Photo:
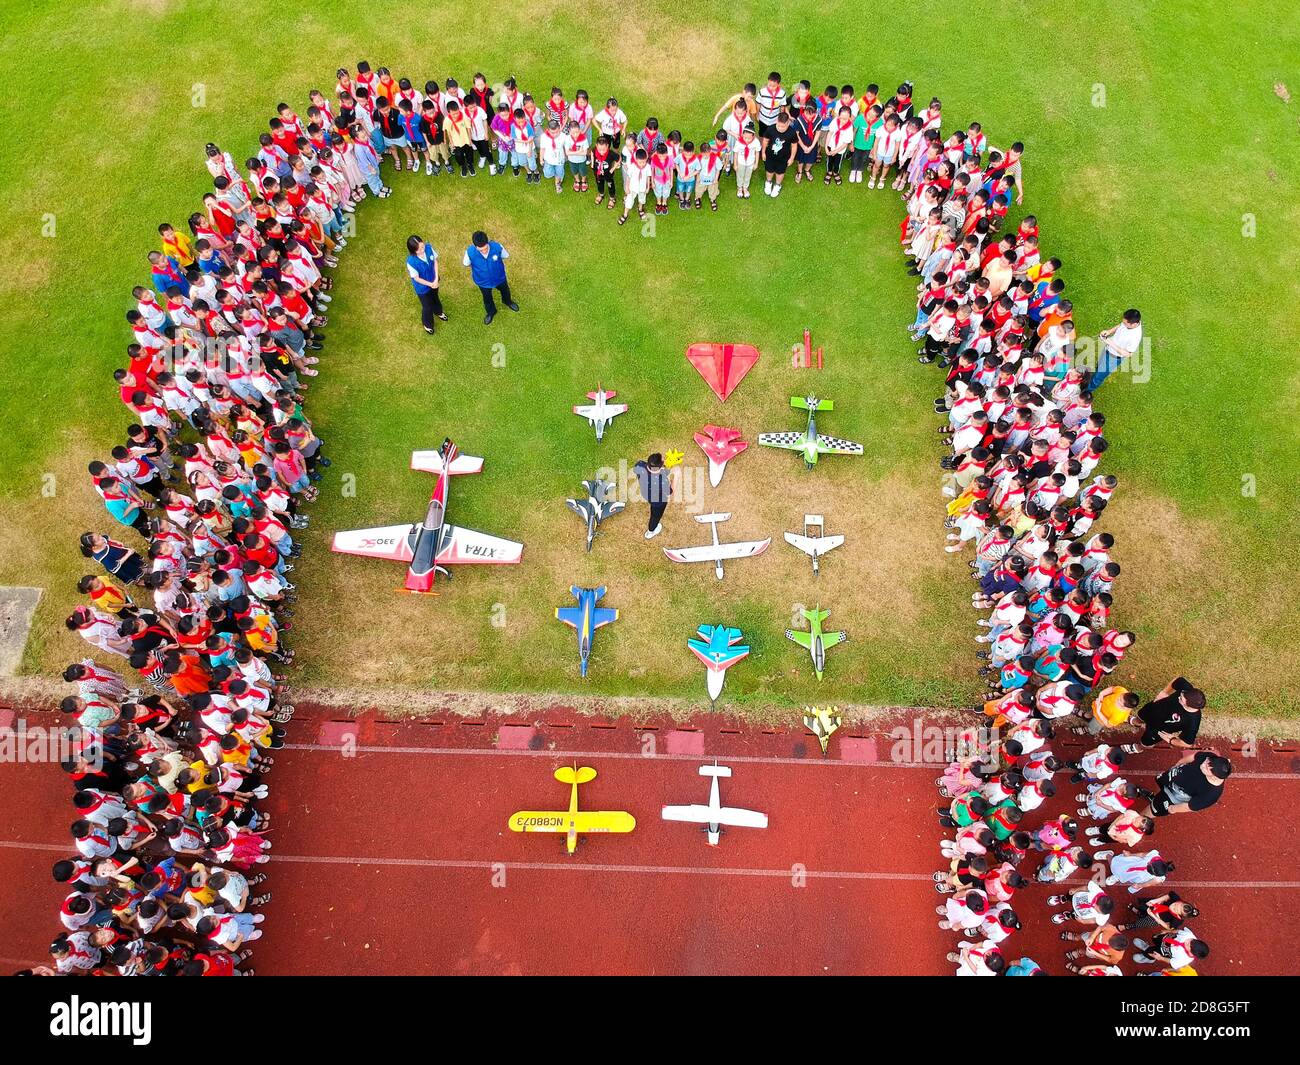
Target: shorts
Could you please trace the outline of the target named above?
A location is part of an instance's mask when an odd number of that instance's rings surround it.
[[[405,148],[409,146],[408,140],[404,135],[396,138],[391,138],[384,136],[383,141],[385,148]]]
[[[585,159],[581,160],[568,160],[568,166],[571,172],[576,176],[585,177],[588,170],[588,162]]]
[[[564,165],[561,163],[545,163],[542,168],[544,176],[554,179],[563,177],[564,173]]]
[[[656,180],[653,183],[653,190],[656,198],[665,198],[669,196],[672,190],[672,185],[671,181],[667,182],[660,182]]]
[[[788,168],[788,156],[783,151],[780,156],[767,158],[764,159],[764,170],[765,174],[774,175],[784,174]]]
[[[627,191],[624,198],[625,211],[630,211],[634,203],[644,206],[646,199],[646,191],[641,191],[637,192]]]
[[[409,141],[409,146],[416,152],[428,152],[428,143],[422,136],[421,138],[411,139]]]
[[[796,162],[801,165],[812,165],[816,163],[818,158],[818,148],[815,144],[813,147],[805,150],[802,146],[797,149],[796,156]]]
[[[690,180],[676,179],[676,192],[679,197],[688,198],[694,195],[695,180]]]
[[[881,154],[875,161],[883,167],[887,168],[893,165],[895,161],[895,157],[893,153]]]

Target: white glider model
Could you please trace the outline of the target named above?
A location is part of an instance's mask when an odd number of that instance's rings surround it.
[[[726,543],[719,543],[717,523],[731,519],[731,513],[711,513],[694,516],[697,522],[712,525],[712,545],[671,549],[664,547],[664,553],[670,560],[681,563],[714,562],[716,578],[720,580],[724,577],[723,560],[752,557],[763,553],[771,543],[770,537],[762,540]]]

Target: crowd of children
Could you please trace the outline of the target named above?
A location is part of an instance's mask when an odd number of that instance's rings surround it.
[[[283,104],[242,172],[230,154],[211,144],[205,152],[213,190],[183,226],[164,223],[149,261],[153,285],[133,288],[126,365],[113,374],[131,421],[120,443],[87,467],[91,486],[120,530],[84,532],[80,546],[89,570],[77,587],[88,599],[66,621],[97,655],[71,664],[62,676],[75,690],[57,707],[70,723],[71,752],[61,765],[73,788],[72,852],[52,869],[67,891],[46,974],[248,975],[249,942],[259,938],[271,817],[258,806],[267,794],[267,776],[293,713],[280,670],[293,659],[283,637],[291,625],[296,532],[309,524],[304,509],[329,463],[302,407],[323,347],[331,279],[357,204],[370,192],[383,196],[377,152],[324,119],[331,107],[315,92],[305,121]]]
[[[1042,854],[1035,881],[1063,885],[1080,869],[1091,879],[1049,901],[1087,932],[1067,931],[1072,969],[1114,973],[1125,954],[1182,972],[1207,950],[1185,925],[1197,912],[1173,893],[1139,899],[1124,926],[1105,887],[1158,885],[1173,865],[1152,848],[1137,854],[1154,821],[1136,812],[1147,793],[1120,778],[1124,751],[1105,741],[1072,764],[1051,754],[1050,738],[1066,724],[1094,737],[1125,722],[1138,697],[1104,681],[1134,640],[1109,624],[1112,586],[1119,572],[1110,535],[1091,531],[1116,486],[1114,477],[1092,475],[1107,445],[1082,372],[1069,366],[1074,328],[1057,260],[1041,258],[1033,216],[1001,235],[1009,205],[1022,202],[1021,145],[992,150],[978,124],[944,137],[939,99],[917,111],[907,82],[886,100],[875,86],[784,87],[778,72],[727,101],[721,127],[696,143],[650,118],[634,129],[612,96],[597,110],[584,92],[551,91],[541,107],[510,78],[494,91],[483,75],[422,86],[365,63],[338,72],[332,100],[314,90],[304,116],[282,103],[244,165],[214,144],[204,152],[213,187],[184,225],[163,224],[149,260],[152,284],[133,289],[127,364],[114,375],[132,420],[121,443],[88,467],[92,486],[121,531],[84,533],[81,553],[99,568],[78,583],[87,600],[66,623],[103,657],[124,659],[131,677],[88,657],[63,674],[76,691],[59,708],[76,721],[77,753],[62,765],[74,785],[73,855],[55,864],[54,877],[68,888],[49,972],[247,974],[248,942],[258,938],[270,817],[257,807],[292,712],[279,668],[293,659],[283,640],[292,614],[295,540],[328,460],[301,407],[322,350],[333,268],[362,199],[392,194],[383,174],[516,175],[586,194],[622,215],[717,207],[724,174],[744,200],[761,165],[766,195],[776,199],[791,168],[796,181],[850,182],[899,192],[909,206],[900,239],[921,293],[912,332],[947,375],[940,401],[950,552],[974,542],[975,607],[990,611],[980,653],[992,690],[984,712],[1009,730],[995,765],[963,758],[945,773],[948,870],[936,875],[945,926],[977,936],[951,956],[963,973],[1036,971],[1027,959],[1008,964],[999,945],[1020,926],[1010,900],[1027,882],[1026,854]],[[1096,822],[1080,836],[1075,814],[1028,827],[1023,818],[1047,802],[1061,773],[1077,784],[1077,818]]]
[[[935,874],[940,927],[964,935],[949,957],[959,975],[1039,975],[1042,966],[1007,949],[1029,906],[1048,907],[1065,943],[1064,968],[1083,975],[1122,975],[1126,959],[1148,971],[1189,975],[1210,950],[1188,924],[1198,911],[1174,892],[1159,889],[1175,865],[1150,842],[1166,801],[1123,777],[1126,756],[1166,740],[1188,748],[1197,729],[1152,735],[1152,721],[1167,721],[1158,704],[1169,697],[1199,711],[1205,696],[1181,679],[1150,703],[1110,680],[1136,639],[1111,623],[1113,587],[1121,571],[1111,534],[1094,529],[1116,489],[1116,477],[1095,472],[1107,445],[1086,370],[1073,366],[1075,327],[1058,260],[1041,258],[1037,220],[1027,215],[1013,232],[1002,234],[1008,192],[994,152],[986,165],[978,140],[943,144],[930,140],[930,164],[910,170],[900,186],[909,208],[900,233],[904,260],[918,281],[918,312],[910,328],[921,364],[937,363],[945,378],[936,404],[948,553],[974,548],[972,606],[986,616],[978,621],[979,673],[988,681],[983,723],[937,782],[944,800],[939,821],[954,833],[940,845],[948,866]],[[1116,735],[1132,718],[1147,725],[1143,744],[1125,743]],[[1062,753],[1060,739],[1073,733],[1094,745],[1072,760]]]

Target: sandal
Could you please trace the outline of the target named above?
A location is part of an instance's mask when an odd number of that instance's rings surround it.
[[[625,224],[629,216],[625,214],[619,218],[618,223],[621,226]]]

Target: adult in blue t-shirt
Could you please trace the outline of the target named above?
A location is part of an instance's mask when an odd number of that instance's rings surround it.
[[[421,304],[422,323],[426,333],[433,335],[435,331],[434,320],[448,321],[440,299],[437,252],[417,235],[408,237],[407,271],[414,291]]]
[[[493,297],[493,288],[500,292],[503,303],[512,311],[519,311],[519,305],[512,299],[506,275],[505,260],[510,256],[502,245],[489,239],[484,231],[475,231],[472,236],[472,245],[466,249],[462,264],[470,268],[473,281],[479,288],[482,294],[485,310],[484,324],[489,326],[498,312]]]

